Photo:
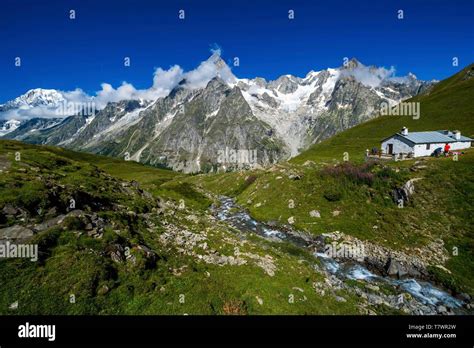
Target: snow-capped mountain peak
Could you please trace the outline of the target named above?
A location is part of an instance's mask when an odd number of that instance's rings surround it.
[[[28,108],[40,106],[52,107],[56,107],[61,103],[65,101],[65,99],[62,93],[56,90],[52,89],[48,89],[36,88],[28,91],[24,94],[4,104],[0,105],[0,111],[4,111],[15,108]]]
[[[185,81],[183,87],[190,89],[198,89],[205,88],[208,83],[214,78],[218,77],[228,85],[232,87],[237,83],[237,79],[229,67],[221,57],[219,53],[213,53],[207,60],[202,62],[196,69],[185,73],[183,77]]]

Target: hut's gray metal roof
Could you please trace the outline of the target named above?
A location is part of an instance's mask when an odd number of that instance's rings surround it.
[[[415,144],[432,143],[449,143],[461,141],[473,141],[473,139],[466,137],[461,135],[459,140],[455,139],[453,132],[444,130],[438,131],[413,132],[409,132],[406,136],[400,133],[395,134],[400,136]]]

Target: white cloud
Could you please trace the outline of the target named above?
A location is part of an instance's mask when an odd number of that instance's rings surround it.
[[[184,76],[186,80],[186,87],[193,89],[202,88],[206,86],[209,81],[215,77],[219,77],[225,82],[230,84],[234,84],[236,82],[236,78],[231,71],[231,70],[220,57],[221,50],[217,49],[213,51],[213,55],[207,60],[201,63],[196,69],[185,74]]]
[[[168,70],[164,70],[161,68],[156,69],[153,80],[153,88],[158,89],[162,89],[166,90],[167,89],[169,90],[173,88],[181,81],[183,76],[183,72],[182,68],[177,65],[175,65]]]
[[[69,101],[70,102],[77,102],[77,103],[89,101],[91,97],[81,89],[77,88],[77,89],[70,91],[59,91],[63,96],[65,100]]]
[[[184,87],[191,89],[196,89],[205,87],[210,80],[217,76],[230,84],[234,83],[236,79],[229,68],[220,57],[221,52],[220,49],[210,50],[213,53],[209,59],[203,62],[195,69],[185,73],[180,66],[175,65],[166,70],[159,68],[154,71],[153,83],[151,87],[147,89],[136,89],[131,83],[124,82],[117,89],[107,83],[101,84],[102,89],[96,93],[94,99],[99,109],[104,107],[109,102],[117,102],[121,100],[137,100],[141,99],[150,100],[154,100],[167,96],[184,78],[185,82]]]
[[[21,108],[9,110],[4,112],[0,112],[0,120],[21,120],[19,121],[27,120],[38,117],[43,118],[53,118],[58,117],[56,112],[56,108],[50,108],[43,106],[39,106],[32,108]]]
[[[359,62],[357,66],[349,69],[341,70],[341,76],[352,76],[358,81],[363,84],[367,86],[373,87],[377,87],[385,80],[392,79],[395,74],[395,69],[392,65],[389,70],[383,67],[378,68],[374,67],[368,67],[360,63]]]
[[[176,65],[167,70],[158,67],[155,71],[153,79],[153,85],[148,89],[137,90],[132,84],[125,82],[116,89],[108,83],[102,83],[102,89],[96,93],[94,100],[96,103],[98,108],[100,109],[106,106],[108,102],[117,102],[123,100],[137,100],[141,99],[148,100],[155,100],[161,97],[167,96],[173,88],[175,88],[183,78],[183,70],[178,66]]]
[[[210,80],[217,76],[230,84],[235,83],[236,79],[229,68],[220,57],[222,51],[218,48],[213,48],[211,57],[207,60],[202,62],[196,69],[186,72],[178,65],[171,66],[168,70],[157,68],[154,73],[152,86],[147,89],[137,89],[131,84],[124,81],[119,87],[115,88],[110,84],[105,82],[101,84],[101,89],[97,91],[95,96],[90,96],[81,89],[77,89],[70,91],[59,91],[63,96],[67,103],[85,104],[93,102],[98,110],[103,108],[110,102],[117,102],[123,100],[154,100],[167,96],[184,78],[186,82],[183,86],[190,89],[204,88]],[[35,117],[47,117],[45,118],[60,117],[56,111],[57,107],[38,106],[24,109],[15,109],[0,113],[0,119],[16,119],[23,120]],[[63,117],[68,115],[60,115]]]

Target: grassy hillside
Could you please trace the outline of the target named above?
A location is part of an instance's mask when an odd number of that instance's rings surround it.
[[[29,145],[13,141],[0,141],[0,238],[12,233],[12,228],[27,234],[23,243],[39,245],[39,257],[36,263],[24,258],[0,259],[0,314],[279,314],[358,314],[355,296],[341,289],[323,296],[313,290],[314,284],[324,284],[324,276],[314,270],[315,260],[303,251],[288,253],[284,243],[275,245],[255,236],[244,241],[227,225],[216,222],[206,209],[212,201],[182,179],[181,175],[133,163],[49,147]],[[338,302],[335,296],[344,296],[345,302]],[[75,199],[75,208],[70,206],[70,198]],[[294,302],[287,301],[290,295],[296,297]],[[18,309],[9,309],[17,301]]]
[[[449,284],[453,289],[467,291],[474,294],[474,208],[474,151],[470,150],[456,162],[451,158],[427,159],[419,162],[411,161],[382,164],[344,164],[335,168],[348,168],[339,171],[330,166],[317,166],[280,165],[269,171],[256,171],[252,173],[230,173],[221,175],[193,177],[189,180],[216,193],[236,197],[238,203],[247,208],[251,215],[258,220],[278,225],[288,225],[291,218],[294,228],[317,235],[336,231],[409,254],[424,254],[436,240],[441,239],[445,245],[439,250],[450,259],[446,264],[432,259],[432,266],[442,265],[448,269],[450,274],[437,273],[440,282]],[[418,180],[415,184],[415,194],[403,208],[399,208],[392,196],[393,189],[414,178]],[[317,211],[321,217],[312,217],[310,211]],[[460,251],[453,257],[453,247]],[[300,178],[295,180],[294,175]]]
[[[381,140],[399,131],[404,126],[408,127],[409,131],[423,131],[448,129],[452,130],[459,129],[463,135],[474,138],[474,65],[473,63],[455,75],[437,84],[428,94],[415,97],[407,101],[420,103],[420,116],[418,120],[408,116],[382,116],[352,128],[313,146],[308,150],[291,160],[292,163],[301,164],[308,160],[321,161],[342,160],[344,152],[348,152],[351,160],[361,160],[364,156],[366,149],[379,148]]]

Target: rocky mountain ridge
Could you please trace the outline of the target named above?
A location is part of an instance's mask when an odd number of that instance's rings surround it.
[[[5,137],[33,143],[59,145],[73,149],[120,157],[184,172],[224,171],[250,167],[263,166],[296,156],[311,145],[376,116],[382,104],[395,105],[401,101],[429,90],[434,83],[421,81],[412,74],[402,78],[395,78],[390,71],[383,68],[368,67],[353,59],[340,68],[309,72],[304,78],[286,74],[271,82],[262,78],[240,79],[234,76],[229,68],[219,55],[214,54],[204,63],[212,73],[208,74],[207,79],[197,81],[194,75],[187,76],[166,96],[153,101],[124,100],[110,103],[93,115],[72,115],[60,123],[50,123],[50,127],[35,128],[30,126],[5,135]],[[254,153],[255,159],[247,156]],[[25,97],[20,100],[35,99]]]

